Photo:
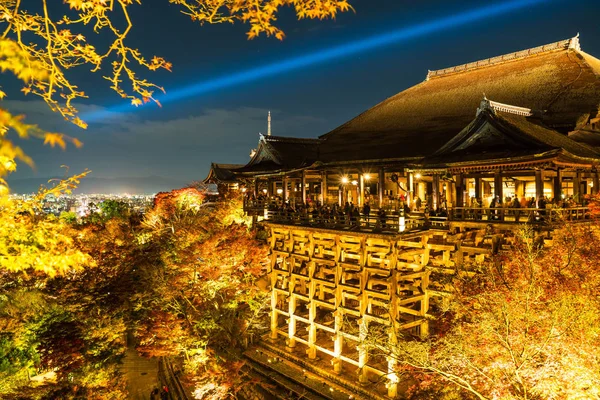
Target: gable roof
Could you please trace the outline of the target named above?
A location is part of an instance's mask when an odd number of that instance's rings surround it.
[[[498,111],[485,99],[475,119],[459,133],[432,155],[424,158],[422,164],[426,167],[439,167],[476,161],[485,162],[509,158],[522,160],[528,158],[538,158],[553,155],[565,154],[579,158],[600,161],[600,153],[589,146],[579,143],[556,131],[546,128],[538,118],[521,115],[510,112]]]
[[[203,181],[203,183],[231,183],[239,181],[236,176],[235,171],[243,167],[243,164],[225,164],[211,163],[211,169],[210,169],[207,177]]]
[[[473,111],[477,108],[483,93],[500,102],[508,104],[518,104],[532,109],[544,111],[542,119],[547,127],[567,132],[585,123],[592,112],[600,107],[600,60],[580,51],[577,38],[478,62],[444,70],[446,73],[430,73],[427,80],[384,101],[323,136],[320,152],[322,161],[327,162],[401,158],[430,155],[446,143],[473,120]]]
[[[311,166],[318,158],[320,140],[277,136],[261,136],[259,140],[259,145],[249,163],[237,172],[244,172],[265,173],[296,169]]]

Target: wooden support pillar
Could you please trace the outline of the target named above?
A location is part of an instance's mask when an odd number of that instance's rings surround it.
[[[294,293],[294,285],[293,280],[290,279],[289,287],[288,308],[288,344],[287,342],[288,351],[292,352],[296,346],[296,342],[295,338],[296,334],[296,320],[295,316],[296,306],[296,296],[292,293]],[[290,270],[292,267],[294,264],[293,256],[290,261]]]
[[[555,178],[554,179],[554,193],[553,198],[554,196],[554,201],[557,202],[561,200],[562,198],[562,177],[563,173],[562,168],[557,168],[557,174]]]
[[[301,184],[302,186],[302,201],[305,205],[307,200],[306,179],[306,172],[304,169],[302,172]]]
[[[277,334],[278,324],[278,317],[277,308],[278,292],[274,289],[276,285],[277,281],[277,271],[275,268],[277,257],[277,253],[271,253],[271,269],[270,273],[271,277],[271,324],[270,339],[277,340],[278,332]]]
[[[503,181],[502,176],[500,172],[495,172],[494,175],[494,196],[498,199],[503,203],[504,202],[503,195]]]
[[[482,195],[481,183],[482,179],[479,175],[478,177],[475,177],[475,198],[479,201],[477,202],[481,203]]]
[[[364,181],[364,175],[361,171],[359,174],[358,185],[358,196],[357,200],[359,209],[364,205],[364,192],[365,188]]]
[[[583,196],[581,192],[581,172],[576,170],[576,174],[573,181],[573,195],[574,199],[577,204],[582,204]]]
[[[385,180],[385,171],[383,167],[379,169],[378,178],[378,192],[379,208],[383,207],[384,194]]]
[[[537,202],[544,197],[543,192],[544,187],[543,186],[543,170],[536,170],[535,173],[535,177],[536,197],[536,202]]]
[[[456,202],[455,207],[463,207],[464,205],[464,197],[463,199],[464,191],[464,178],[462,173],[458,173],[455,178]]]
[[[592,172],[593,176],[593,180],[592,193],[593,194],[595,195],[599,193],[599,189],[600,183],[599,175],[597,171],[593,171],[595,172]]]
[[[340,185],[339,188],[338,201],[338,205],[341,207],[345,206],[344,205],[344,195],[345,189],[344,185]]]
[[[408,186],[407,190],[409,190],[408,197],[408,204],[411,208],[414,200],[414,176],[413,172],[409,172],[408,177]]]
[[[282,199],[284,203],[288,200],[288,180],[287,176],[284,176],[282,182]]]
[[[434,210],[437,210],[439,206],[439,188],[440,178],[438,173],[434,173],[432,178],[432,199],[433,205],[432,205]]]
[[[368,375],[367,371],[365,367],[368,361],[368,349],[367,345],[363,344],[367,337],[368,333],[368,321],[364,318],[362,318],[358,321],[359,325],[359,334],[358,357],[358,361],[359,381],[361,384],[365,384],[369,383]]]
[[[326,204],[328,200],[327,199],[327,176],[325,171],[322,171],[321,174],[320,193],[321,192],[320,200],[322,205]]]

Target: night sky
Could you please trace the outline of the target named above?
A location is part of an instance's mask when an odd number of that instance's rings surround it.
[[[263,37],[250,41],[246,40],[247,24],[198,26],[165,0],[152,0],[131,8],[135,25],[129,45],[139,48],[148,58],[156,54],[174,63],[173,72],[140,72],[167,90],[162,109],[150,104],[134,111],[123,103],[100,76],[87,73],[88,67],[73,72],[72,78],[91,98],[80,107],[84,119],[89,118],[91,126],[85,131],[69,125],[36,98],[22,96],[11,82],[2,82],[8,96],[2,105],[15,113],[22,113],[45,129],[63,132],[80,138],[86,145],[81,149],[52,149],[32,141],[18,143],[35,159],[37,170],[21,165],[12,178],[45,177],[63,174],[60,165],[68,165],[73,173],[89,168],[97,178],[161,176],[187,182],[205,178],[211,162],[247,163],[250,149],[256,147],[259,132],[266,132],[267,110],[272,111],[274,135],[314,138],[324,134],[384,99],[422,81],[429,69],[438,69],[520,50],[572,37],[579,32],[583,51],[600,58],[600,25],[598,21],[598,0],[542,0],[514,11],[415,35],[407,39],[249,81],[178,97],[193,85],[210,83],[242,72],[394,31],[432,22],[481,7],[510,3],[506,1],[350,0],[356,11],[342,14],[335,21],[296,21],[291,10],[283,10],[278,23],[288,35],[284,41]]]

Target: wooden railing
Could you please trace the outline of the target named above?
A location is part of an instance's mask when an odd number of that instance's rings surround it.
[[[451,221],[484,221],[492,223],[502,222],[513,223],[548,224],[563,221],[577,221],[589,219],[589,211],[588,207],[559,208],[546,208],[542,209],[534,208],[481,208],[457,207],[450,210],[449,217]]]
[[[354,216],[340,213],[300,212],[281,210],[270,210],[258,204],[251,207],[245,207],[244,210],[250,215],[258,215],[271,222],[293,225],[320,227],[339,230],[362,231],[388,233],[395,233],[427,228],[442,229],[448,228],[450,222],[472,222],[522,224],[526,223],[540,225],[557,223],[563,221],[583,221],[590,218],[588,207],[558,208],[547,208],[543,209],[531,208],[481,208],[463,207],[451,208],[447,214],[442,215],[426,214],[421,212],[401,213],[388,213],[383,217],[372,211],[369,215],[362,214]]]
[[[396,214],[388,214],[381,216],[374,213],[367,215],[362,214],[355,216],[343,214],[334,214],[324,215],[316,213],[300,213],[275,210],[267,210],[264,215],[265,220],[278,223],[293,225],[312,226],[340,230],[365,231],[373,232],[392,233],[418,229],[425,227],[426,219],[423,214],[417,214],[406,217]]]

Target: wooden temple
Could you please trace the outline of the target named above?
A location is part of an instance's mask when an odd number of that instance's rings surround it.
[[[567,219],[584,222],[589,217],[585,197],[598,193],[600,154],[600,60],[582,51],[577,37],[555,43],[445,69],[430,71],[422,82],[387,99],[334,130],[315,139],[261,136],[255,153],[246,165],[231,170],[231,179],[245,185],[245,209],[249,215],[255,215],[268,227],[271,252],[271,339],[290,353],[325,363],[335,373],[366,383],[384,380],[383,396],[396,397],[399,382],[393,357],[371,354],[364,340],[375,327],[382,327],[394,343],[400,333],[425,337],[430,334],[432,314],[449,300],[441,277],[480,262],[490,254],[502,250],[506,232],[528,223],[541,230],[551,230],[554,223]]]

